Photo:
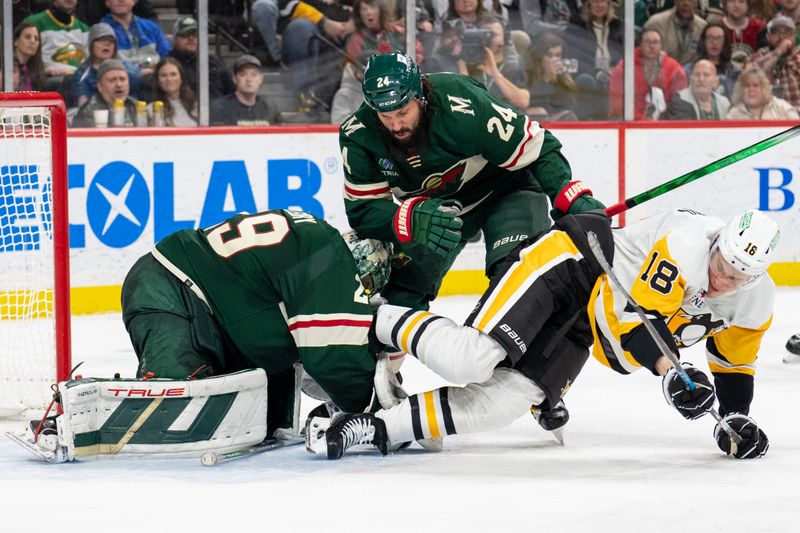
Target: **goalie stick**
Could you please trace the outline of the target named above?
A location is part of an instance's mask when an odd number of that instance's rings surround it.
[[[800,124],[775,135],[757,142],[745,148],[655,187],[608,207],[604,211],[609,218],[644,202],[705,176],[790,139],[800,134]]]
[[[304,443],[305,438],[301,436],[285,440],[269,439],[259,444],[243,450],[221,453],[210,451],[205,452],[201,457],[201,464],[205,466],[215,466],[223,462],[241,458],[247,457],[283,447]]]
[[[588,231],[587,238],[592,252],[606,274],[612,286],[618,291],[623,294],[630,305],[641,319],[644,327],[653,339],[661,352],[671,363],[673,367],[691,391],[697,387],[680,364],[679,360],[656,330],[643,310],[625,289],[619,280],[603,254],[598,238],[594,232]],[[742,437],[726,422],[722,418],[713,406],[707,410],[732,440],[732,452],[735,456],[735,449],[742,441]]]

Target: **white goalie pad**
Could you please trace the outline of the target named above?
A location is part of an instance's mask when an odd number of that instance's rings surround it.
[[[106,380],[91,378],[59,383],[63,414],[56,417],[57,435],[41,436],[35,444],[30,427],[25,436],[18,434],[11,438],[37,455],[51,462],[58,462],[123,456],[172,457],[199,457],[206,451],[222,453],[246,449],[265,440],[267,428],[267,378],[264,370],[256,369],[200,380],[186,381],[154,379],[145,381],[129,379]]]

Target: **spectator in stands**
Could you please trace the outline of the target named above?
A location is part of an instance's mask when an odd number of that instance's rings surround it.
[[[581,109],[575,111],[580,119],[602,120],[608,118],[608,91],[611,68],[622,59],[624,51],[624,24],[616,15],[615,7],[610,0],[587,0],[581,7],[577,18],[572,21],[568,27],[565,38],[566,46],[565,53],[577,61],[576,84],[579,80],[577,98]]]
[[[706,59],[699,59],[694,63],[689,80],[689,87],[678,91],[669,102],[667,110],[663,118],[670,120],[721,120],[725,117],[730,107],[730,102],[725,96],[718,94],[715,90],[719,83],[716,68],[712,62]]]
[[[73,16],[78,0],[54,0],[51,7],[39,13],[30,16],[27,21],[37,26],[41,37],[41,52],[46,75],[50,78],[47,84],[47,88],[53,90],[60,90],[63,77],[73,74],[77,68],[85,59],[88,55],[88,37],[89,27],[83,22]]]
[[[800,116],[795,108],[788,102],[773,95],[771,84],[765,73],[757,67],[748,67],[742,73],[735,84],[732,99],[733,106],[729,111],[725,118],[729,120],[799,120]]]
[[[774,16],[776,8],[776,4],[775,0],[749,0],[749,16],[757,19],[765,23],[770,20]]]
[[[741,66],[732,60],[732,50],[727,31],[720,23],[710,23],[704,28],[698,43],[697,55],[698,59],[707,59],[715,65],[719,82],[716,92],[728,97],[732,94],[733,86],[741,70]],[[688,78],[692,74],[693,63],[689,63],[683,66]]]
[[[507,102],[519,110],[524,111],[528,106],[530,99],[530,94],[527,88],[527,74],[518,54],[512,44],[505,28],[505,21],[497,15],[487,14],[477,21],[478,28],[492,30],[493,37],[486,47],[480,61],[473,64],[467,61],[465,65],[470,76],[483,84],[491,94]]]
[[[162,101],[164,105],[164,122],[166,126],[178,126],[183,127],[198,126],[198,109],[197,100],[194,92],[184,80],[181,64],[173,57],[167,56],[159,61],[154,72],[155,87],[153,92],[154,100]]]
[[[508,11],[500,0],[486,0],[462,1],[460,6],[457,10],[454,0],[424,0],[424,2],[431,2],[436,24],[434,26],[435,31],[439,31],[441,22],[448,19],[457,18],[462,18],[457,12],[462,11],[465,13],[479,11],[478,15],[470,22],[476,23],[477,19],[487,13],[492,13],[499,16],[508,22],[509,18]],[[475,4],[480,2],[481,6],[479,9]]]
[[[353,8],[353,22],[355,30],[347,39],[345,50],[350,58],[355,58],[363,51],[385,54],[395,50],[405,48],[405,28],[395,20],[394,5],[390,0],[355,0]],[[421,65],[425,57],[421,41],[417,39],[415,59]]]
[[[640,43],[634,53],[634,118],[638,120],[643,119],[657,119],[666,109],[666,105],[675,93],[688,86],[686,75],[680,64],[661,49],[661,37],[658,31],[646,28],[642,33]],[[612,71],[609,90],[610,118],[623,118],[623,78],[624,60],[618,63]]]
[[[280,15],[279,0],[255,0],[251,7],[251,16],[254,24],[258,30],[265,44],[271,60],[276,64],[280,63],[282,59],[281,43],[279,37],[278,30]]]
[[[658,31],[662,38],[662,49],[670,56],[681,64],[692,62],[696,57],[697,44],[701,33],[707,23],[703,18],[696,14],[697,0],[675,0],[675,7],[666,11],[651,16],[644,25],[644,29],[653,29]]]
[[[775,95],[787,101],[795,107],[800,109],[800,50],[796,43],[796,28],[794,20],[789,17],[779,13],[769,22],[767,29],[768,46],[760,49],[753,55],[752,62],[765,72],[772,85],[772,91]]]
[[[235,93],[218,98],[211,106],[211,125],[232,125],[247,126],[268,125],[277,123],[279,118],[277,109],[269,102],[257,94],[263,82],[262,65],[258,59],[250,55],[244,55],[237,59],[234,65],[234,82],[236,89]]]
[[[439,35],[438,43],[433,53],[426,56],[426,60],[422,67],[423,72],[429,73],[442,72],[454,72],[467,73],[467,68],[461,56],[462,52],[462,44],[457,29],[461,19],[449,19],[441,22],[441,31]]]
[[[350,11],[335,0],[305,0],[298,2],[279,0],[281,12],[278,28],[282,35],[282,58],[291,71],[294,90],[298,97],[298,110],[314,118],[329,105],[341,76],[341,63],[338,55],[331,47],[339,47],[354,29]]]
[[[744,65],[758,47],[758,36],[765,27],[765,22],[757,18],[748,16],[750,0],[722,0],[722,6],[724,15],[720,22],[725,29],[732,47],[732,55],[737,58],[737,62]]]
[[[75,14],[82,20],[90,26],[100,22],[102,18],[110,12],[104,0],[85,0],[79,3]],[[137,0],[133,8],[133,14],[139,17],[157,21],[157,15],[151,4],[150,0]],[[194,9],[196,0],[190,0]]]
[[[545,32],[560,36],[564,35],[570,21],[578,18],[579,7],[581,3],[576,0],[519,0],[519,9],[523,27],[526,33],[535,41],[541,37]]]
[[[157,23],[149,19],[141,18],[133,14],[133,10],[136,0],[104,0],[111,13],[102,18],[102,22],[109,24],[115,31],[119,53],[139,68],[142,75],[152,73],[156,63],[170,52],[171,46]]]
[[[139,69],[127,60],[119,56],[117,49],[116,34],[110,25],[101,22],[92,26],[89,33],[89,57],[78,68],[70,79],[70,97],[76,101],[67,102],[69,106],[76,105],[81,107],[97,90],[98,67],[107,59],[120,59],[128,72],[129,93],[137,96],[140,83]]]
[[[18,65],[20,73],[18,85],[15,85],[15,91],[39,91],[43,89],[45,81],[45,72],[41,55],[40,34],[36,26],[28,21],[24,21],[15,28],[13,33],[14,53],[14,62]]]
[[[530,75],[531,80],[529,106],[526,112],[537,120],[561,121],[570,120],[577,120],[575,109],[576,84],[568,67],[563,58],[563,42],[557,35],[546,33],[537,40],[537,47],[533,54],[533,63]]]
[[[96,111],[108,111],[108,125],[121,126],[134,126],[136,100],[130,98],[128,74],[125,66],[120,59],[105,59],[99,67],[97,74],[97,92],[88,99],[79,109],[73,121],[73,127],[97,127],[103,125],[95,123]],[[119,123],[115,123],[114,110],[116,100],[122,100],[124,109],[124,114]]]
[[[168,55],[179,61],[183,75],[183,79],[196,96],[198,94],[197,73],[198,29],[196,18],[186,17],[177,20],[173,29],[172,49]],[[232,94],[235,90],[231,73],[223,61],[215,55],[209,54],[208,58],[209,80],[209,96],[212,101],[224,95]]]
[[[330,118],[331,123],[336,124],[341,124],[346,118],[357,110],[364,101],[362,87],[364,69],[372,52],[363,52],[356,57],[356,62],[348,60],[344,67],[341,83],[334,96],[331,107]]]
[[[800,0],[774,0],[777,5],[775,14],[781,14],[789,17],[794,21],[796,25],[800,24]],[[762,48],[769,45],[767,37],[767,28],[765,27],[758,36],[758,44],[757,48]],[[775,16],[772,17],[762,18],[763,21],[768,22]],[[798,40],[800,40],[800,35],[798,35]]]

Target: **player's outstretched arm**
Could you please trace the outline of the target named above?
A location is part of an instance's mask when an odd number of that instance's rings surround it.
[[[662,381],[662,389],[667,402],[679,412],[685,419],[692,420],[703,417],[714,404],[715,398],[714,388],[709,379],[704,373],[688,363],[682,363],[683,368],[696,387],[691,390],[675,368],[670,367]],[[670,364],[666,357],[662,357],[666,364]]]

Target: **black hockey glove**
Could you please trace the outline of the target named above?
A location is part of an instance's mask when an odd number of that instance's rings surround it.
[[[705,374],[688,363],[683,363],[683,368],[696,386],[694,390],[690,390],[677,371],[672,367],[662,380],[662,389],[667,402],[672,406],[686,419],[692,420],[702,417],[714,405],[715,397],[714,388]]]
[[[457,215],[461,208],[460,203],[454,200],[447,200],[429,199],[425,197],[414,197],[402,202],[393,219],[393,229],[400,243],[414,242],[425,245],[439,255],[446,256],[457,247],[461,239],[461,233],[462,221]]]
[[[769,446],[767,435],[759,428],[754,420],[748,416],[733,412],[722,419],[743,439],[738,446],[722,428],[719,423],[715,426],[714,437],[718,446],[722,451],[739,459],[748,459],[761,457],[767,453]]]

